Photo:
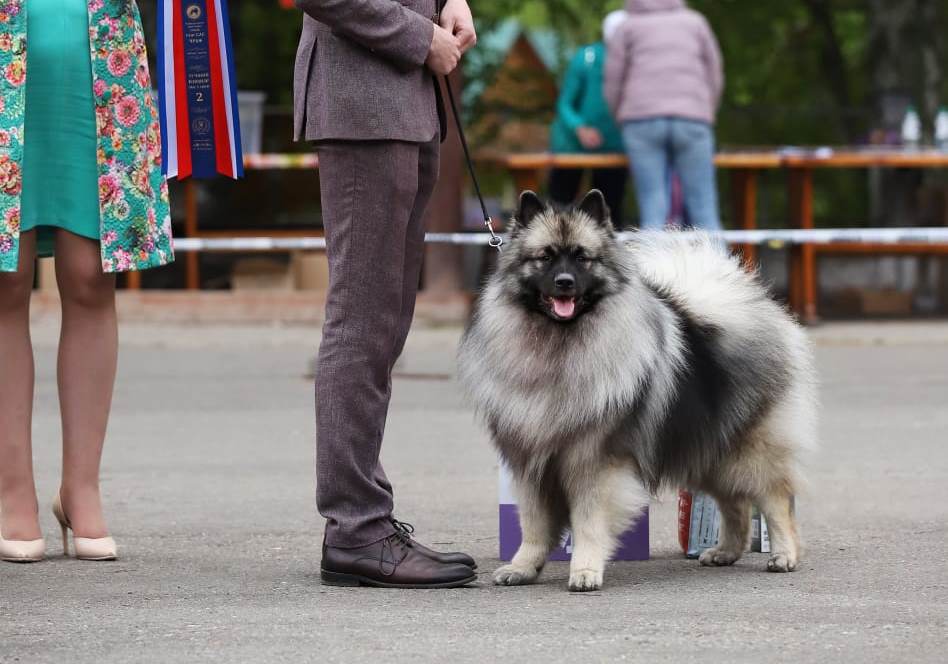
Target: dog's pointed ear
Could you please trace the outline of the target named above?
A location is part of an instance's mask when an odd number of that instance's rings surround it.
[[[533,219],[545,210],[546,206],[535,192],[527,190],[520,195],[518,210],[516,216],[516,222],[515,226],[519,228],[525,228],[530,225]]]
[[[611,214],[608,205],[602,192],[597,189],[592,189],[584,198],[580,204],[578,209],[586,214],[601,225],[612,230]]]

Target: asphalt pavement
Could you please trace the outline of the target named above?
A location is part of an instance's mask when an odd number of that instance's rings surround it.
[[[497,464],[485,434],[475,423],[454,379],[455,328],[417,330],[400,365],[383,457],[396,489],[398,517],[414,524],[419,538],[434,547],[467,549],[482,563],[477,587],[450,591],[387,591],[322,587],[318,577],[321,525],[314,508],[313,390],[308,375],[318,334],[307,327],[124,326],[121,366],[104,467],[103,486],[110,525],[120,546],[121,561],[95,564],[65,559],[48,504],[58,484],[59,432],[54,370],[55,322],[47,319],[34,328],[38,369],[34,448],[50,561],[30,566],[0,564],[0,662],[321,662],[444,661],[467,662],[615,661],[670,662],[948,662],[948,323],[829,325],[813,329],[822,381],[822,449],[813,461],[810,487],[797,503],[807,549],[799,572],[767,575],[765,554],[749,554],[732,568],[708,569],[682,557],[677,545],[675,496],[664,496],[651,507],[651,561],[609,565],[603,591],[579,596],[566,592],[567,564],[551,564],[536,587],[494,588],[489,575],[497,566]]]

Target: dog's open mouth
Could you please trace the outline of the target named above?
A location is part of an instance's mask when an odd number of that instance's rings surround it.
[[[576,297],[556,297],[544,296],[544,302],[556,318],[560,320],[571,320],[576,314],[578,302]]]

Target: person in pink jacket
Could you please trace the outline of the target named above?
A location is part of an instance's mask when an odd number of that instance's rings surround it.
[[[713,128],[724,85],[721,53],[713,32],[703,16],[687,7],[684,0],[629,0],[626,7],[630,15],[607,44],[604,93],[610,109],[620,124],[636,187],[642,229],[661,229],[668,218],[670,197],[668,174],[670,170],[677,173],[681,181],[686,212],[693,225],[708,230],[720,229],[720,222],[714,164],[715,141]]]

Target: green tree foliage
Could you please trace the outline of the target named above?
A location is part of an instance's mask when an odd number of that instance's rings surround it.
[[[727,84],[717,128],[718,141],[726,147],[765,145],[834,145],[893,139],[907,103],[918,106],[929,129],[939,104],[948,104],[948,0],[690,0],[689,5],[706,16],[719,39],[724,56]],[[479,3],[476,11],[484,30],[513,15],[529,27],[551,27],[566,38],[564,51],[597,38],[604,13],[626,4],[620,0],[497,0]],[[894,215],[884,209],[869,210],[869,186],[864,171],[829,171],[820,173],[815,204],[817,219],[825,223],[889,223]],[[763,223],[784,224],[786,206],[784,182],[779,178],[766,178],[761,191]],[[490,71],[470,73],[490,77]],[[927,173],[926,179],[938,178],[936,173]]]
[[[878,120],[879,79],[873,73],[888,67],[898,79],[894,86],[927,112],[925,97],[934,85],[935,95],[948,101],[947,77],[926,69],[922,60],[948,57],[948,0],[710,0],[691,0],[689,4],[708,18],[722,45],[728,82],[718,131],[722,142],[740,144],[840,143],[864,140]],[[267,91],[270,104],[285,105],[291,103],[293,62],[302,20],[300,11],[282,9],[276,0],[230,0],[240,87]],[[471,3],[482,32],[513,16],[529,27],[551,29],[563,37],[562,63],[576,46],[598,39],[603,15],[626,4],[623,0],[477,0]],[[916,20],[902,27],[903,38],[887,51],[877,45],[890,34],[898,6]],[[149,31],[153,33],[153,3],[140,3]],[[492,77],[490,66],[467,72],[469,77]],[[934,43],[929,54],[916,47],[920,43]]]
[[[293,68],[302,24],[302,13],[296,10],[288,10],[281,8],[276,0],[240,0],[231,3],[235,50],[235,64],[238,74],[238,85],[245,89],[265,90],[268,97],[268,105],[292,105]]]
[[[690,0],[690,6],[706,15],[721,43],[725,59],[727,86],[718,125],[718,141],[725,146],[838,144],[860,142],[896,131],[905,105],[912,102],[921,110],[928,128],[937,106],[948,103],[948,0]],[[230,0],[240,88],[264,90],[271,105],[289,106],[292,99],[293,62],[302,20],[300,11],[282,9],[276,0]],[[506,19],[517,18],[524,26],[552,30],[562,37],[561,64],[575,47],[598,39],[604,14],[625,4],[624,0],[470,0],[482,34]],[[816,202],[818,215],[828,219],[840,213],[859,219],[867,218],[868,195],[864,173],[821,173],[821,195]],[[482,58],[479,66],[466,68],[467,78],[484,84],[494,79],[497,62]],[[772,206],[763,190],[764,207],[784,208],[780,186],[774,188]],[[474,122],[483,107],[468,95],[468,122]],[[140,3],[149,31],[153,35],[153,3]]]
[[[483,26],[487,27],[512,17],[517,18],[528,26],[550,28],[562,35],[575,44],[582,44],[599,39],[602,19],[608,12],[624,7],[624,0],[511,0],[490,0],[492,1],[474,3],[476,21]]]
[[[728,83],[718,131],[723,142],[746,144],[841,143],[866,139],[877,118],[873,71],[878,64],[879,49],[870,50],[871,35],[891,29],[891,25],[876,25],[874,21],[885,19],[872,0],[790,0],[770,3],[757,0],[690,0],[689,5],[706,16],[718,36],[724,55]],[[478,17],[484,30],[513,15],[529,27],[550,27],[565,37],[565,44],[576,46],[598,38],[603,15],[626,4],[621,0],[496,0],[477,4]],[[884,0],[885,6],[914,4],[933,8],[920,20],[906,26],[902,48],[887,57],[903,60],[897,68],[905,78],[900,82],[906,96],[921,106],[925,74],[916,45],[922,41],[938,41],[936,51],[944,60],[948,39],[948,0]],[[948,89],[941,80],[934,83],[948,100]],[[911,15],[923,14],[909,6]]]
[[[277,0],[229,0],[229,5],[235,49],[235,64],[240,88],[266,91],[269,105],[288,105],[292,103],[293,65],[302,23],[302,13],[296,10],[288,10],[281,7]],[[156,55],[156,17],[155,2],[139,2],[152,62]]]

